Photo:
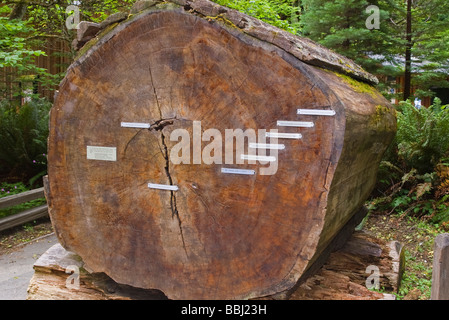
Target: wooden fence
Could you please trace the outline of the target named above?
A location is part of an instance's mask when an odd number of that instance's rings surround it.
[[[41,97],[45,97],[51,101],[53,101],[54,91],[47,87],[41,85],[39,81],[34,79],[34,74],[22,75],[20,76],[16,68],[8,67],[4,68],[0,68],[0,99],[13,100],[20,100],[22,105],[26,102],[26,95],[32,93],[37,94]],[[68,43],[60,39],[54,39],[52,38],[47,40],[43,46],[35,49],[43,50],[47,54],[44,56],[35,57],[35,64],[37,67],[45,69],[49,73],[53,75],[65,72],[71,62],[71,49]]]
[[[48,215],[48,208],[47,204],[25,210],[19,213],[8,216],[0,219],[0,231],[1,231],[23,224]],[[28,191],[18,194],[0,198],[0,209],[6,208],[44,197],[44,187]]]

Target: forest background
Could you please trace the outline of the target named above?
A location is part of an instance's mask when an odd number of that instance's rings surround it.
[[[379,78],[377,88],[396,106],[398,122],[397,136],[384,157],[379,169],[378,183],[367,204],[371,216],[382,217],[383,221],[392,219],[397,223],[405,223],[419,234],[424,232],[423,239],[415,251],[409,250],[409,261],[419,256],[419,251],[426,250],[431,253],[425,257],[427,265],[420,262],[405,274],[406,282],[399,296],[404,297],[419,286],[419,297],[428,298],[431,272],[428,260],[431,255],[433,235],[449,230],[449,106],[449,4],[447,0],[256,0],[216,0],[217,3],[243,12],[297,35],[310,38],[335,51],[348,57]],[[4,80],[0,84],[0,198],[40,186],[47,169],[46,157],[48,129],[48,113],[53,101],[40,93],[55,91],[76,53],[71,46],[77,30],[67,27],[67,19],[77,11],[80,21],[100,22],[113,13],[129,10],[136,0],[4,0],[0,6],[0,69]],[[59,56],[57,70],[40,67],[35,62],[40,56]],[[0,217],[15,213],[20,207],[0,211]],[[64,50],[49,50],[56,40]],[[418,104],[425,99],[430,101],[426,107]],[[379,224],[368,226],[378,232]]]

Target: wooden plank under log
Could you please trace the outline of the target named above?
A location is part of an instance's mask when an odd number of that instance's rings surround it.
[[[51,219],[62,247],[79,254],[92,271],[105,273],[118,283],[139,288],[161,290],[169,299],[236,299],[269,296],[291,290],[346,224],[360,209],[374,186],[379,163],[396,130],[395,110],[372,85],[376,79],[349,60],[307,39],[297,37],[255,19],[205,0],[176,0],[171,2],[150,1],[143,11],[132,14],[125,20],[110,24],[84,46],[62,82],[51,112],[46,193]],[[285,148],[248,148],[249,143],[283,144]],[[239,137],[245,146],[238,148]]]

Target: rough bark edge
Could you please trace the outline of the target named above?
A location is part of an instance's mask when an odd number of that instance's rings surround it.
[[[257,19],[235,10],[219,5],[208,0],[172,0],[165,2],[155,0],[147,1],[143,0],[136,3],[131,10],[126,20],[122,23],[116,24],[125,18],[124,13],[122,13],[119,20],[109,19],[108,23],[102,23],[102,30],[96,35],[91,44],[87,44],[87,48],[82,48],[75,64],[82,63],[82,56],[102,43],[106,42],[130,23],[140,17],[149,13],[167,10],[180,10],[213,22],[218,22],[232,27],[248,35],[257,39],[274,45],[307,64],[320,67],[345,74],[358,80],[372,84],[378,84],[378,79],[347,58],[307,38],[297,36]],[[110,30],[118,28],[111,33]],[[78,35],[79,38],[84,35]]]

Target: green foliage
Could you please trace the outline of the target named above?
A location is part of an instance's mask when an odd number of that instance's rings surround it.
[[[48,130],[48,115],[51,104],[47,101],[43,99],[36,99],[19,108],[13,105],[3,102],[0,106],[0,142],[0,173],[11,177],[15,177],[22,181],[30,179],[33,182],[46,173],[46,158]]]
[[[42,47],[42,42],[37,39],[37,32],[32,23],[32,19],[24,20],[10,19],[1,15],[9,13],[10,9],[7,5],[0,8],[0,68],[11,68],[4,73],[7,77],[7,81],[14,84],[12,93],[16,96],[25,94],[23,84],[28,83],[40,84],[46,88],[52,88],[61,78],[48,73],[46,69],[38,67],[35,62],[37,57],[46,55],[45,51],[35,48]],[[12,89],[8,87],[1,87],[0,91],[8,92]],[[14,87],[22,82],[22,87]],[[32,90],[27,94],[32,96]]]
[[[385,48],[390,45],[392,41],[389,24],[384,22],[388,19],[388,7],[383,5],[380,1],[354,0],[338,0],[334,1],[320,0],[303,0],[304,10],[301,20],[303,27],[304,35],[352,59],[367,70],[373,72],[379,73],[379,59],[385,55]],[[366,27],[366,21],[370,14],[366,12],[366,8],[370,5],[378,5],[380,9],[380,30],[371,30]],[[376,54],[380,56],[376,58],[370,58]]]
[[[449,108],[445,106],[441,106],[441,101],[437,97],[434,103],[431,107],[418,109],[408,102],[401,102],[401,112],[398,113],[398,129],[396,138],[399,158],[404,161],[407,168],[415,168],[421,173],[429,173],[434,171],[435,167],[443,156],[449,149]]]
[[[300,34],[300,29],[299,18],[300,8],[296,1],[282,0],[253,0],[249,1],[245,0],[215,0],[216,3],[239,11],[259,19],[270,24],[295,34]]]
[[[35,71],[36,69],[33,64],[34,56],[46,55],[42,50],[33,50],[27,47],[23,35],[32,31],[33,30],[25,21],[13,21],[3,17],[0,17],[0,68],[9,67],[16,67],[20,71]]]
[[[411,42],[406,39],[407,21],[406,0],[338,0],[334,1],[322,0],[303,0],[304,13],[301,17],[304,35],[352,59],[368,71],[377,75],[393,77],[404,74],[406,45],[410,45],[413,59],[412,68],[413,75],[412,83],[420,88],[416,95],[421,97],[433,95],[431,89],[435,87],[449,87],[447,76],[449,72],[449,2],[445,0],[434,0],[412,1]],[[376,5],[379,9],[380,20],[379,29],[368,30],[364,24],[370,14],[365,11],[369,5]],[[388,83],[384,83],[378,87],[388,93]],[[381,81],[386,81],[387,77],[379,77]]]
[[[385,155],[378,173],[377,197],[371,201],[371,208],[401,215],[423,217],[432,223],[443,226],[449,223],[449,164],[446,160],[449,150],[449,107],[441,105],[441,101],[436,98],[434,104],[428,108],[417,109],[409,102],[402,102],[399,107],[398,117],[398,130],[394,141]]]
[[[80,5],[80,11],[82,20],[84,20],[96,22],[100,22],[107,18],[111,14],[122,11],[128,11],[131,7],[137,0],[123,0],[119,1],[115,0],[107,0],[103,1],[95,0],[89,0],[85,1],[82,1]]]
[[[410,267],[405,270],[402,279],[401,286],[398,293],[398,298],[402,298],[411,292],[416,291],[420,293],[422,297],[416,297],[419,299],[428,299],[430,298],[432,282],[432,269],[421,263],[405,248],[405,259]]]

